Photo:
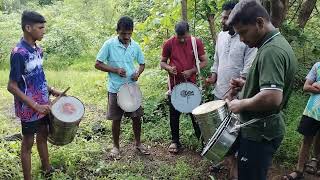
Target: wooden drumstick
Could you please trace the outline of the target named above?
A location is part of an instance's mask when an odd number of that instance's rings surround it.
[[[71,88],[69,87],[64,91],[57,97],[52,101],[51,106],[52,108],[53,104],[54,104],[63,96],[67,93],[66,92]]]

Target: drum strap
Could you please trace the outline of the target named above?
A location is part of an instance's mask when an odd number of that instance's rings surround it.
[[[199,80],[200,86],[200,90],[202,90],[202,83],[201,78],[202,80],[201,76],[200,67],[200,62],[198,54],[197,47],[196,38],[193,36],[191,36],[191,40],[194,54],[196,62],[196,66],[197,68],[198,74],[200,81]]]

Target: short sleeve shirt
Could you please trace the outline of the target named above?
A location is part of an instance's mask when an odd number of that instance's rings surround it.
[[[171,66],[175,66],[177,69],[177,73],[176,77],[174,77],[170,75],[170,81],[171,87],[179,83],[187,81],[195,83],[196,81],[196,74],[192,75],[190,79],[184,79],[184,78],[181,73],[182,72],[193,68],[196,66],[195,57],[193,51],[191,39],[191,35],[187,37],[185,43],[180,43],[177,37],[175,36],[174,36],[169,39],[163,44],[162,54],[162,58],[163,57],[169,58],[169,65]],[[196,37],[196,42],[197,46],[198,54],[199,57],[204,55],[205,54],[203,42],[197,38]]]
[[[320,121],[320,94],[311,94],[311,95],[304,110],[303,115],[310,117],[316,120]],[[320,83],[320,62],[316,62],[318,63],[315,63],[310,71],[306,77],[306,79],[311,81]]]
[[[278,90],[283,92],[283,98],[279,109],[271,111],[263,111],[259,112],[249,111],[244,111],[240,113],[241,121],[246,122],[252,119],[265,119],[242,128],[241,131],[241,135],[246,138],[251,140],[260,141],[264,139],[270,140],[276,137],[283,136],[285,131],[283,117],[281,111],[286,105],[290,96],[295,74],[297,69],[297,60],[290,45],[282,35],[276,30],[267,34],[259,48],[255,59],[252,64],[251,68],[247,77],[246,83],[240,94],[240,99],[250,98],[264,90],[271,89]],[[273,118],[268,118],[269,116],[274,114],[278,114],[278,116],[270,116]]]
[[[26,95],[32,99],[39,104],[45,105],[49,103],[49,95],[47,86],[47,82],[45,76],[42,65],[43,63],[43,53],[41,48],[37,46],[34,48],[29,45],[26,41],[22,39],[11,52],[10,61],[10,74],[9,76],[10,80],[17,82],[19,89]],[[18,117],[24,122],[30,122],[35,121],[40,119],[45,116],[39,113],[20,100],[18,97],[14,97],[15,108],[15,112]]]
[[[97,55],[97,60],[109,66],[116,68],[121,68],[125,69],[126,73],[126,77],[122,77],[115,73],[108,72],[109,80],[107,84],[107,88],[109,92],[113,93],[117,93],[122,85],[126,83],[135,83],[131,78],[136,71],[135,66],[135,61],[139,64],[145,64],[144,56],[140,47],[136,42],[131,39],[131,41],[128,47],[125,47],[119,40],[117,36],[106,41],[102,47]]]

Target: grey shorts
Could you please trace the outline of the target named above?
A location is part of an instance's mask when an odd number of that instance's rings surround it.
[[[108,105],[107,109],[108,109],[107,115],[107,119],[110,120],[121,120],[123,115],[126,117],[137,118],[141,118],[143,115],[143,108],[140,106],[136,111],[132,112],[124,112],[119,106],[117,102],[117,94],[115,93],[108,92]]]

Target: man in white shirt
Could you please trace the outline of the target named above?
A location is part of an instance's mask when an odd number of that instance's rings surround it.
[[[242,42],[240,40],[240,36],[234,32],[233,28],[226,25],[229,15],[231,11],[237,2],[235,1],[227,1],[222,8],[223,10],[221,19],[222,31],[218,35],[215,47],[214,63],[211,69],[211,76],[207,79],[207,83],[215,85],[214,92],[213,90],[215,100],[224,99],[224,97],[229,88],[229,81],[233,78],[238,78],[240,77],[245,79],[246,75],[251,67],[251,64],[256,54],[257,50],[256,48],[250,48]]]

